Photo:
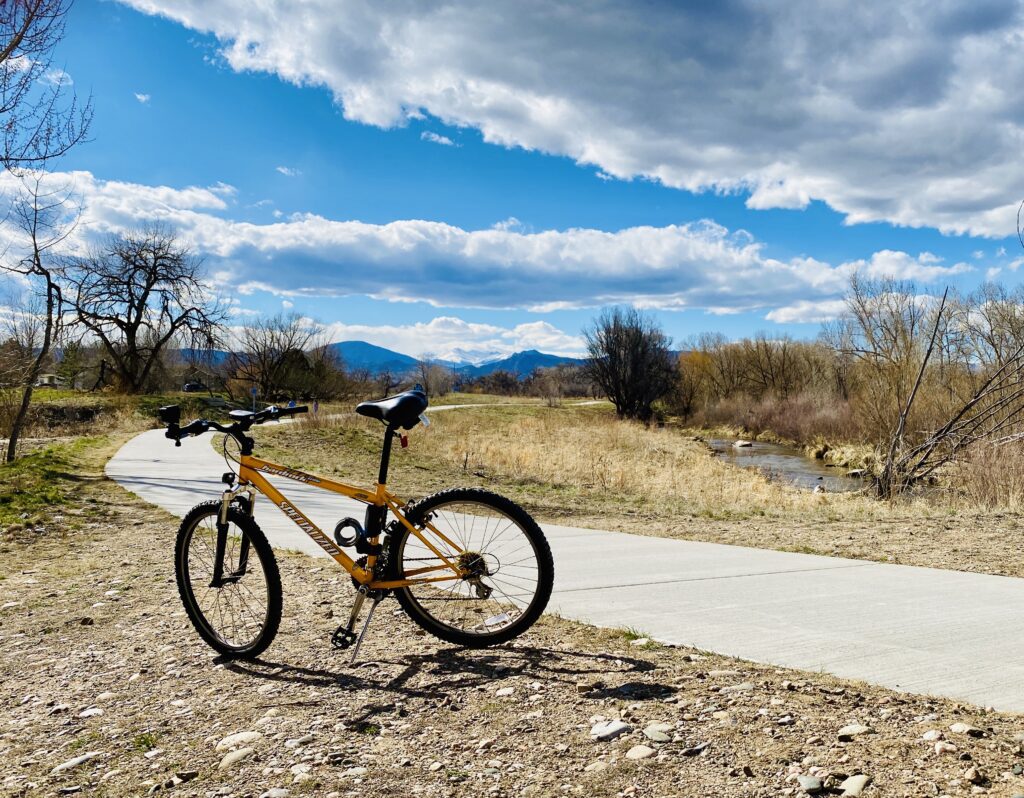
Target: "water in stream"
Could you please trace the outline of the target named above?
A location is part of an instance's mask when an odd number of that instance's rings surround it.
[[[708,443],[718,456],[737,466],[758,468],[767,475],[800,487],[812,489],[820,484],[826,492],[843,492],[859,490],[867,484],[863,478],[847,476],[844,469],[827,467],[822,461],[807,457],[800,448],[765,442],[753,442],[750,447],[735,448],[735,439],[708,439]]]

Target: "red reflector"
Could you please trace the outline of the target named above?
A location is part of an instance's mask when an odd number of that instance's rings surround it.
[[[401,448],[408,448],[408,437],[405,433],[400,435]]]

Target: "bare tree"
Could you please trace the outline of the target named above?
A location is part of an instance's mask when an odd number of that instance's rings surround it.
[[[65,297],[76,320],[101,342],[120,388],[128,393],[138,393],[146,389],[159,366],[163,352],[173,342],[181,346],[201,349],[215,347],[226,313],[203,282],[202,262],[166,228],[153,227],[113,237],[106,246],[87,257],[73,260],[67,268]]]
[[[504,369],[500,369],[479,377],[472,382],[484,393],[506,396],[514,396],[521,393],[523,386],[516,374]]]
[[[550,367],[539,367],[517,386],[518,390],[528,395],[542,397],[548,407],[558,407],[563,399],[571,397],[584,397],[592,395],[594,387],[580,365],[566,363],[561,363]],[[479,386],[479,381],[469,381],[466,386],[471,389]]]
[[[784,398],[802,389],[806,372],[801,366],[801,346],[785,335],[774,337],[760,331],[752,338],[746,339],[739,344],[739,353],[744,366],[744,378],[753,393],[760,396],[768,395]]]
[[[303,357],[303,353],[313,342],[317,334],[317,329],[296,313],[254,320],[243,327],[239,334],[239,340],[228,359],[226,369],[230,392],[234,395],[237,391],[231,389],[234,384],[254,388],[261,397],[273,398],[288,391],[289,372],[294,371],[297,357]]]
[[[48,176],[41,171],[23,175],[19,194],[13,203],[12,218],[25,240],[13,244],[5,253],[8,260],[2,268],[27,280],[41,307],[35,309],[23,323],[30,323],[32,328],[28,365],[23,376],[21,399],[11,424],[5,456],[6,462],[12,462],[16,456],[18,441],[27,419],[36,381],[50,357],[62,321],[62,295],[57,265],[53,258],[53,252],[73,230],[68,191],[65,187],[51,188],[47,185]]]
[[[590,358],[586,367],[590,376],[605,392],[616,408],[618,417],[649,421],[653,413],[652,404],[671,390],[675,377],[675,371],[668,347],[669,340],[654,321],[635,309],[614,308],[603,312],[584,333]]]
[[[846,299],[847,317],[827,330],[828,341],[842,357],[849,358],[855,363],[856,403],[864,425],[879,445],[891,443],[899,416],[912,392],[924,355],[924,349],[934,321],[934,309],[912,284],[890,280],[868,280],[855,273]],[[916,419],[914,426],[920,428],[927,425],[927,419]]]
[[[881,495],[892,495],[910,485],[932,476],[942,468],[961,459],[966,452],[978,447],[989,447],[1019,440],[1024,436],[1020,431],[1024,416],[1024,340],[1018,339],[994,356],[988,342],[992,329],[991,319],[972,301],[963,302],[949,314],[944,314],[948,290],[936,315],[929,342],[915,386],[900,419],[879,483]],[[949,368],[959,379],[945,379],[950,401],[942,423],[918,436],[913,445],[905,445],[903,436],[912,405],[928,368]],[[962,354],[964,360],[955,364],[932,363],[942,358],[943,349]],[[1007,324],[1000,336],[1013,338],[1013,327]],[[944,346],[937,343],[945,336]]]
[[[706,376],[709,370],[710,358],[705,352],[691,350],[680,353],[677,363],[677,372],[673,387],[669,395],[669,403],[672,410],[687,419],[696,412],[698,405],[706,391]]]
[[[1008,437],[1017,438],[1024,419],[1024,340],[1020,335],[1020,311],[1002,292],[986,289],[970,297],[958,297],[948,288],[939,299],[919,295],[912,285],[887,280],[871,281],[854,278],[848,298],[849,317],[828,332],[833,342],[854,359],[855,405],[870,418],[882,468],[876,483],[880,497],[893,497],[961,458],[973,446],[990,446]]]
[[[417,364],[417,380],[428,396],[435,397],[450,393],[454,384],[454,376],[451,369],[439,363],[429,354],[425,354]]]
[[[401,375],[397,374],[390,369],[386,368],[377,373],[376,378],[377,391],[381,396],[385,397],[390,395],[400,387],[402,383]]]
[[[336,349],[327,343],[326,333],[322,325],[292,313],[254,321],[242,328],[237,345],[225,364],[228,389],[233,395],[255,387],[259,395],[271,399],[328,399],[347,395],[352,388],[344,370],[344,365]]]
[[[342,398],[354,394],[355,386],[346,373],[345,364],[337,348],[327,343],[326,334],[322,327],[318,338],[306,353],[306,359],[308,366],[308,375],[305,386],[301,393],[305,398],[317,400]]]
[[[35,354],[42,337],[42,318],[40,297],[28,292],[12,293],[2,301],[6,307],[0,313],[0,437],[9,437],[13,431],[16,448],[23,424],[16,427],[15,421],[23,405],[24,393],[35,359]],[[4,459],[6,459],[8,441],[4,441]]]
[[[62,155],[85,138],[92,118],[91,98],[80,104],[63,69],[55,66],[53,60],[54,49],[63,37],[71,0],[0,0],[0,136],[0,166],[8,169],[41,167],[47,162]]]
[[[725,336],[720,333],[706,333],[699,336],[696,348],[703,356],[701,362],[705,371],[705,376],[712,394],[720,398],[727,398],[746,391],[748,382],[740,350],[737,346],[731,344]]]

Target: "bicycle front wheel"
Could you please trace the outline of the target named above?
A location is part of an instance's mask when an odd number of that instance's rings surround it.
[[[279,571],[271,548],[262,531],[250,516],[233,507],[229,510],[221,579],[216,581],[214,569],[217,546],[220,501],[212,501],[195,506],[184,518],[178,532],[175,550],[175,568],[179,592],[187,614],[198,633],[211,647],[227,657],[248,659],[256,657],[270,645],[279,627],[282,610],[282,592]]]
[[[467,576],[446,581],[422,582],[396,590],[397,598],[409,616],[424,629],[442,640],[469,647],[482,647],[505,642],[523,633],[539,618],[549,599],[553,584],[554,569],[550,548],[541,530],[528,513],[511,500],[485,490],[470,488],[445,490],[417,502],[407,510],[407,518],[443,556],[463,569]],[[451,573],[441,558],[416,535],[404,528],[388,540],[388,569],[393,579],[423,579]],[[449,542],[439,538],[426,524],[443,534]]]

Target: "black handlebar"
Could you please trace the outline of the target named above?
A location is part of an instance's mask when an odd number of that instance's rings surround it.
[[[178,447],[182,438],[206,433],[211,430],[216,430],[233,436],[241,440],[244,432],[248,431],[252,426],[290,416],[308,412],[308,406],[278,407],[273,405],[255,413],[244,411],[231,411],[233,423],[226,426],[214,421],[203,419],[194,420],[183,427],[179,426],[180,408],[175,405],[159,408],[159,419],[168,426],[164,436],[174,441]]]
[[[256,419],[254,423],[262,423],[269,420],[276,420],[282,417],[306,413],[308,412],[308,406],[283,407],[271,406],[253,415]]]

